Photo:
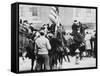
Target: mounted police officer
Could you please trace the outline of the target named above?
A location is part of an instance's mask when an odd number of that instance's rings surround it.
[[[81,55],[80,51],[81,52],[80,48],[82,45],[83,40],[83,36],[80,32],[80,27],[79,22],[76,21],[78,20],[74,20],[74,22],[72,26],[72,34],[74,42],[74,47],[76,58],[76,64],[80,63],[79,62],[79,57],[81,57],[80,53]]]

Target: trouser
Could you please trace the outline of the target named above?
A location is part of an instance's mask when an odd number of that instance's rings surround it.
[[[38,71],[43,69],[43,64],[44,66],[45,71],[46,70],[50,70],[49,62],[49,58],[48,54],[40,54],[37,56],[37,60],[36,69]]]
[[[92,50],[91,49],[87,49],[87,52],[89,57],[92,56]]]
[[[53,69],[54,65],[57,65],[57,54],[53,53],[50,55],[50,69]]]

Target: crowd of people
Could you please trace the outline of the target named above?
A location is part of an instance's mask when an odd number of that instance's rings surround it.
[[[21,21],[23,20],[20,20],[19,25],[19,56],[23,58],[23,60],[27,57],[31,59],[32,61],[31,70],[33,71],[34,62],[36,59],[36,64],[35,71],[48,70],[52,70],[57,69],[57,65],[59,62],[60,66],[64,63],[63,62],[63,58],[66,62],[70,62],[70,60],[69,56],[76,56],[76,64],[80,64],[79,63],[78,61],[82,59],[84,57],[96,57],[96,33],[94,30],[95,34],[92,36],[89,32],[85,32],[86,29],[88,29],[87,27],[83,27],[81,22],[77,22],[77,20],[76,19],[72,25],[72,33],[66,33],[64,30],[62,25],[59,26],[57,31],[55,31],[56,24],[52,24],[50,27],[49,24],[45,24],[39,29],[35,29],[32,25],[32,23],[28,23],[28,21],[27,20]],[[59,67],[59,68],[60,69],[62,67]],[[67,56],[67,60],[66,58]]]

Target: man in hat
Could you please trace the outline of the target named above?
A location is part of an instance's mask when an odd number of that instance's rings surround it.
[[[43,30],[41,30],[40,33],[40,37],[36,39],[37,55],[38,53],[37,57],[37,61],[36,70],[39,71],[37,70],[42,70],[43,67],[42,67],[44,64],[44,69],[47,70],[49,70],[50,69],[49,62],[48,50],[52,49],[51,48],[51,46],[48,39],[45,37],[45,34]]]

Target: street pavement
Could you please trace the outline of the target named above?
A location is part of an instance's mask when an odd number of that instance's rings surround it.
[[[79,60],[79,64],[76,64],[75,61],[75,56],[73,57],[69,56],[70,60],[70,62],[63,60],[63,62],[62,66],[59,66],[59,62],[57,66],[57,67],[61,69],[67,69],[72,68],[70,69],[75,68],[81,68],[92,67],[96,67],[96,59],[92,57],[85,57],[81,60]],[[19,59],[19,71],[29,71],[31,68],[31,59],[27,58],[24,60],[23,60],[21,56]],[[36,63],[37,62],[34,62],[35,64],[33,68],[34,70]],[[66,59],[67,59],[67,58],[66,57]]]
[[[79,60],[79,64],[76,64],[75,57],[71,57],[70,55],[70,58],[71,62],[67,62],[63,61],[62,69],[75,68],[80,68],[91,67],[95,67],[96,65],[96,59],[92,57],[83,57],[83,59],[81,60]]]

